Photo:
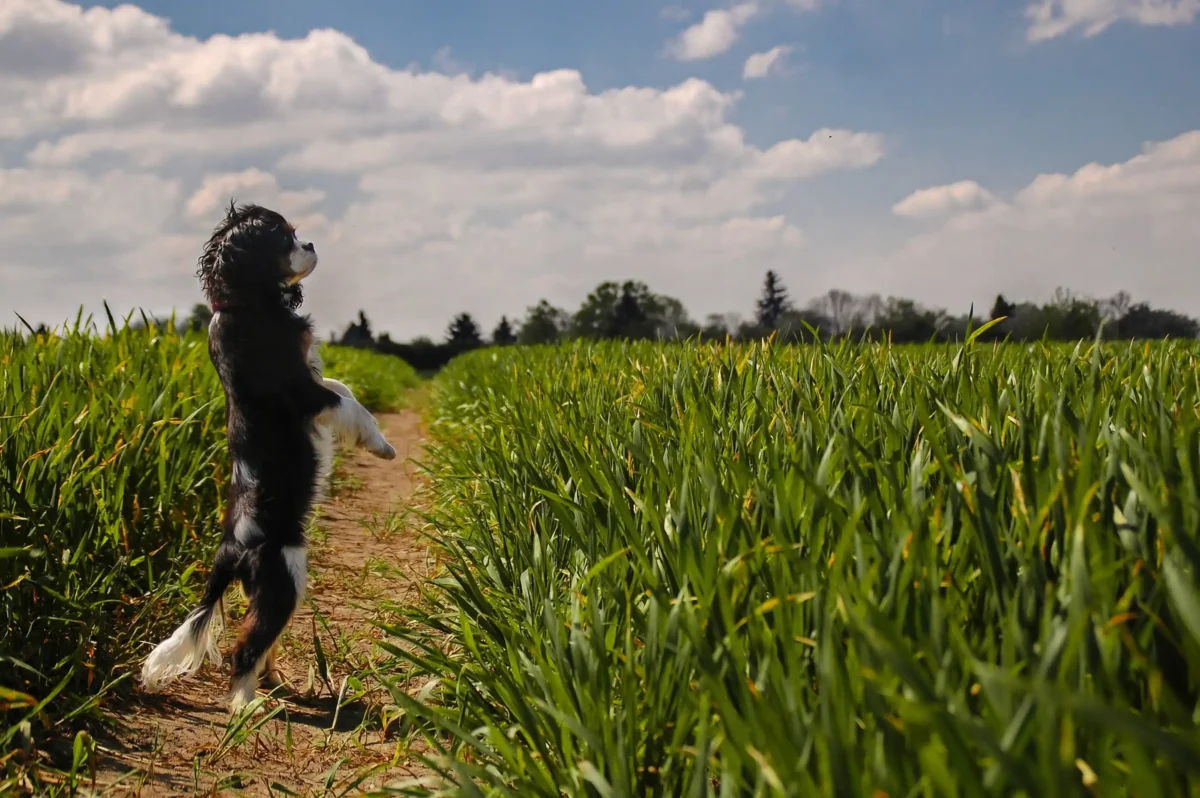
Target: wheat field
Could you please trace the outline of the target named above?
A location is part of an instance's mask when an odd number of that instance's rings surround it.
[[[439,765],[450,780],[476,782],[489,795],[888,795],[1195,795],[1200,787],[1200,592],[1200,395],[1194,344],[981,345],[677,346],[606,344],[478,352],[455,361],[434,383],[431,472],[437,494],[433,521],[448,571],[431,589],[432,606],[389,631],[414,671],[441,679],[419,701],[397,694],[398,703],[440,731],[428,738],[454,761]]]

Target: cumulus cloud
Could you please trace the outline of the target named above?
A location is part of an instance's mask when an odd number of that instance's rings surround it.
[[[785,44],[774,47],[767,51],[753,54],[745,61],[743,69],[743,78],[748,80],[764,78],[775,72],[780,71],[784,66],[788,55],[793,49]]]
[[[185,204],[185,213],[189,218],[209,220],[218,217],[230,201],[237,200],[242,197],[252,197],[255,203],[271,207],[288,217],[295,227],[306,221],[313,221],[308,216],[312,211],[313,206],[325,199],[325,192],[312,188],[293,191],[282,190],[275,176],[255,167],[238,172],[207,175]]]
[[[453,313],[467,309],[487,319],[531,305],[541,296],[572,304],[600,279],[633,275],[678,295],[698,311],[745,285],[744,277],[728,265],[752,258],[758,270],[786,264],[806,239],[794,220],[778,213],[777,202],[796,182],[830,170],[866,168],[884,156],[884,139],[871,131],[821,130],[759,147],[731,120],[738,97],[694,78],[666,88],[634,86],[595,91],[576,70],[553,70],[528,78],[388,68],[338,30],[315,30],[296,40],[265,33],[195,39],[175,33],[167,22],[135,7],[81,9],[55,0],[8,0],[0,10],[0,139],[6,158],[0,169],[0,269],[7,309],[50,322],[70,316],[80,302],[96,308],[104,297],[117,307],[185,308],[200,298],[193,274],[199,248],[230,196],[275,206],[294,218],[323,254],[305,303],[325,330],[364,308],[379,327],[399,336],[438,332]],[[736,20],[750,13],[744,4],[727,12]]]
[[[918,190],[893,206],[893,212],[900,216],[920,218],[936,216],[957,211],[987,207],[995,201],[995,197],[973,180],[964,180],[952,184],[932,187]]]
[[[782,8],[800,12],[813,12],[821,6],[821,0],[744,0],[728,8],[712,9],[705,13],[701,20],[687,28],[668,43],[665,50],[668,55],[680,61],[691,61],[707,59],[727,52],[739,38],[742,28],[752,20]],[[756,58],[767,54],[759,54]]]
[[[968,181],[916,192],[895,206],[898,214],[940,219],[885,257],[866,259],[844,270],[874,284],[874,289],[917,295],[959,310],[970,302],[987,303],[1000,291],[1010,298],[1045,299],[1060,285],[1104,297],[1125,289],[1139,299],[1192,313],[1200,312],[1200,273],[1194,260],[1200,249],[1200,230],[1194,221],[1200,217],[1200,130],[1194,130],[1165,141],[1147,144],[1140,153],[1123,162],[1084,165],[1072,173],[1040,174],[1005,200]]]
[[[71,317],[86,297],[95,310],[99,297],[115,298],[112,286],[135,287],[139,297],[162,301],[179,281],[162,267],[164,263],[183,263],[184,282],[196,257],[194,237],[186,243],[170,232],[172,211],[184,197],[180,181],[114,169],[88,173],[76,170],[12,168],[0,170],[0,283],[4,288],[5,327],[17,321],[13,311],[32,321],[49,320],[59,322]]]
[[[1025,34],[1029,42],[1039,42],[1055,38],[1077,30],[1085,37],[1095,37],[1116,22],[1124,21],[1147,26],[1168,26],[1190,24],[1200,15],[1200,0],[1037,0],[1026,7],[1025,14],[1030,23]]]
[[[707,11],[700,21],[687,28],[668,45],[668,51],[676,60],[687,61],[707,59],[728,51],[737,39],[743,26],[761,12],[762,8],[756,0],[751,0],[736,5],[728,9],[715,9]]]

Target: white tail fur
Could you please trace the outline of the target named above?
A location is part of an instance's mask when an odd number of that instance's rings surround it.
[[[192,675],[201,667],[206,655],[215,661],[220,659],[217,638],[222,625],[221,610],[219,605],[196,610],[182,623],[168,639],[160,643],[147,658],[141,671],[141,686],[149,692],[155,692],[180,676]]]

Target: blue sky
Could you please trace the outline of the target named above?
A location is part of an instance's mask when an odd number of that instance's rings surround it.
[[[1118,286],[1200,314],[1200,285],[1187,269],[1195,241],[1184,219],[1197,206],[1197,186],[1171,177],[1194,168],[1190,154],[1155,157],[1110,185],[1099,200],[1074,189],[1037,213],[1014,198],[1042,173],[1070,175],[1090,163],[1125,164],[1149,142],[1166,142],[1200,128],[1200,29],[1197,0],[1170,0],[1173,24],[1154,24],[1147,0],[1078,0],[1074,13],[1099,13],[1068,29],[1032,42],[1027,7],[1045,2],[949,2],[942,0],[759,0],[731,43],[701,58],[681,58],[670,43],[711,11],[730,12],[739,5],[703,3],[428,2],[252,0],[182,3],[157,0],[138,4],[144,12],[166,20],[171,31],[210,44],[215,33],[239,38],[269,31],[283,43],[305,39],[313,29],[331,28],[366,50],[371,61],[391,71],[467,72],[476,81],[489,70],[518,86],[549,70],[577,70],[589,96],[633,86],[667,91],[697,77],[732,100],[723,117],[756,152],[825,128],[879,135],[879,156],[818,170],[765,193],[750,215],[742,208],[703,224],[780,216],[797,231],[772,250],[757,240],[742,258],[735,247],[725,254],[745,275],[736,291],[728,280],[710,295],[684,266],[697,258],[680,249],[678,265],[670,262],[670,243],[658,242],[642,273],[623,274],[621,264],[643,262],[616,249],[610,275],[599,261],[568,275],[549,267],[525,270],[480,264],[455,278],[467,282],[484,269],[494,285],[469,296],[412,299],[403,265],[387,268],[390,296],[407,296],[404,308],[369,307],[399,334],[438,333],[453,311],[469,308],[489,324],[502,312],[517,316],[543,294],[571,307],[598,278],[632,276],[684,298],[697,316],[720,309],[747,312],[762,271],[778,264],[799,300],[834,286],[902,293],[942,305],[985,301],[1000,282],[974,273],[1004,271],[1003,253],[1025,265],[1012,290],[1047,294],[1057,284],[1103,294]],[[259,150],[215,154],[202,165],[176,153],[128,171],[178,184],[174,194],[185,200],[205,179],[251,170],[267,173],[278,191],[321,191],[324,199],[308,205],[334,226],[375,174],[398,166],[376,162],[360,171],[289,172],[287,157]],[[141,270],[110,291],[135,301],[186,305],[192,286]],[[116,136],[114,120],[94,116],[16,137],[27,149],[96,127]],[[975,181],[965,208],[930,194],[920,214],[899,213],[893,207],[917,190]],[[788,48],[783,69],[756,80],[742,76],[747,57],[780,46]],[[29,304],[61,316],[88,297],[29,291]],[[1078,264],[1096,257],[1096,235],[1111,235],[1111,250],[1129,257],[1088,270]],[[556,258],[589,245],[587,224],[556,244]],[[355,297],[341,297],[318,314],[331,325],[354,309]],[[1143,183],[1158,192],[1154,201],[1113,203]],[[164,217],[163,236],[180,242],[191,228]],[[99,168],[95,155],[54,167]],[[560,198],[545,204],[546,213],[557,214]],[[0,166],[20,167],[20,152]],[[1145,259],[1158,271],[1142,276]],[[1103,20],[1105,7],[1121,18]],[[1071,10],[1049,3],[1057,15]]]

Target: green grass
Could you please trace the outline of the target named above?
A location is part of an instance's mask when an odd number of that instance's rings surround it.
[[[223,395],[208,355],[204,333],[181,334],[172,329],[134,329],[111,320],[103,332],[78,318],[71,328],[45,337],[0,331],[0,601],[0,765],[14,765],[13,754],[28,756],[31,745],[57,738],[91,716],[107,695],[125,688],[150,643],[173,626],[202,590],[205,564],[217,542],[227,465]],[[326,347],[327,373],[348,383],[372,410],[397,405],[400,387],[417,381],[412,369],[398,359],[368,360],[336,347]]]
[[[127,678],[149,634],[174,620],[163,613],[188,601],[202,582],[194,570],[219,535],[220,492],[224,481],[223,398],[202,337],[124,328],[104,338],[87,334],[82,324],[66,335],[35,339],[8,333],[0,338],[0,500],[3,557],[0,561],[0,657],[4,658],[3,687],[32,697],[14,703],[53,699],[53,711],[33,713],[37,722],[65,724],[94,707],[96,701]],[[6,723],[2,749],[11,744],[16,727]]]
[[[1200,795],[1200,393],[1198,348],[1192,344],[1132,345],[773,348],[607,345],[487,351],[457,359],[436,379],[432,400],[434,521],[447,570],[430,588],[431,604],[390,629],[407,676],[436,677],[417,699],[393,689],[399,707],[426,722],[429,741],[448,755],[434,763],[468,795],[579,796],[828,795]]]

